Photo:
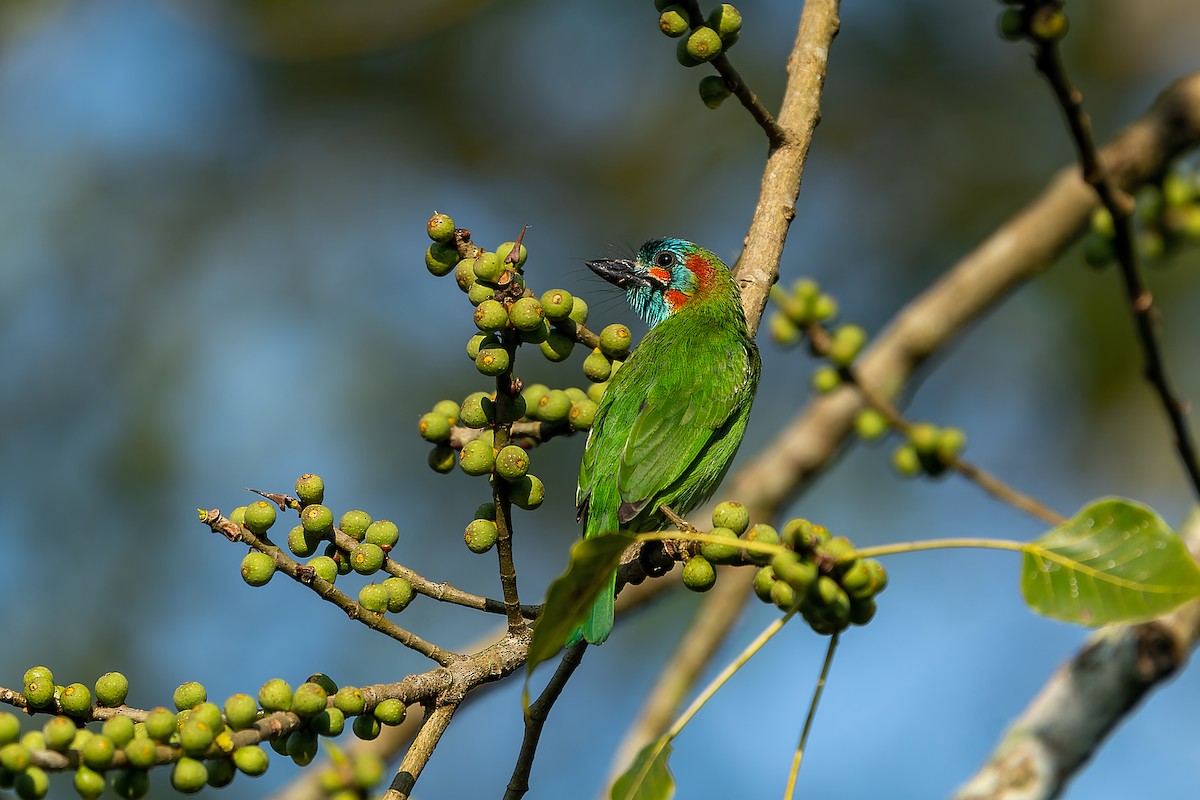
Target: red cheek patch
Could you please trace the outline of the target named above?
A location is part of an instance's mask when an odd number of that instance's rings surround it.
[[[711,286],[713,278],[713,268],[709,261],[702,256],[698,255],[690,255],[687,260],[686,267],[697,277],[697,291],[702,293]]]
[[[682,306],[688,299],[688,295],[682,291],[671,289],[664,292],[664,297],[672,311]]]
[[[671,278],[671,274],[669,270],[655,267],[649,269],[648,272],[654,280],[662,284],[669,284]]]

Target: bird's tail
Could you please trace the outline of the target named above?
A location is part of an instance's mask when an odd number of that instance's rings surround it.
[[[607,587],[601,591],[582,626],[582,636],[589,644],[598,645],[604,642],[611,632],[614,624],[614,612],[616,573],[612,572]]]

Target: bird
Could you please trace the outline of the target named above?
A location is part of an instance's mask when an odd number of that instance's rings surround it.
[[[668,520],[660,509],[663,505],[684,516],[709,498],[722,481],[743,438],[761,371],[760,354],[748,328],[734,275],[718,256],[694,243],[676,238],[655,238],[642,245],[634,259],[602,259],[585,262],[594,274],[625,290],[628,303],[648,326],[648,332],[610,381],[600,401],[582,456],[576,500],[584,538],[615,532],[635,533],[665,529]],[[600,645],[614,627],[615,571],[572,639]]]

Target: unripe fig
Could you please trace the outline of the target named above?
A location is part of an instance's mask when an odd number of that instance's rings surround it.
[[[776,545],[780,543],[779,535],[773,526],[764,523],[760,523],[751,527],[741,536],[745,541]],[[747,550],[747,557],[756,564],[764,565],[770,563],[773,557],[771,553],[754,550]]]
[[[434,242],[427,249],[425,255],[425,264],[429,272],[438,278],[453,271],[458,262],[458,256],[457,249],[452,245]]]
[[[100,733],[89,738],[84,744],[80,752],[80,759],[87,767],[98,770],[105,770],[111,766],[116,754],[116,746],[112,740]]]
[[[730,96],[731,92],[724,78],[718,75],[708,75],[700,79],[698,86],[699,96],[706,107],[710,109],[716,109]]]
[[[275,522],[277,514],[275,505],[265,500],[259,500],[246,506],[244,526],[257,535],[265,534]]]
[[[307,562],[307,566],[313,569],[317,576],[322,579],[331,583],[334,583],[339,573],[337,562],[329,556],[325,555],[321,555],[313,558]]]
[[[716,544],[708,542],[702,543],[700,547],[700,554],[713,564],[728,564],[739,560],[741,550],[739,537],[733,530],[723,527],[715,527],[706,534],[728,540],[727,544]]]
[[[239,746],[232,754],[232,761],[239,771],[250,776],[258,776],[264,774],[269,764],[269,756],[260,746]]]
[[[546,318],[550,320],[558,320],[567,319],[571,312],[575,299],[569,292],[563,289],[551,289],[541,296],[540,301]]]
[[[892,456],[892,466],[902,477],[915,477],[921,473],[923,469],[920,456],[910,443],[897,447]]]
[[[599,338],[599,348],[605,356],[611,359],[624,359],[627,355],[632,342],[631,332],[627,326],[617,323],[606,326],[601,332]]]
[[[324,688],[315,682],[305,682],[295,689],[293,696],[291,711],[303,718],[312,717],[324,710],[327,704],[328,696]]]
[[[258,701],[263,710],[269,712],[290,710],[293,696],[293,690],[287,682],[279,678],[273,678],[263,684],[258,693]]]
[[[360,588],[358,595],[358,602],[361,607],[371,612],[382,613],[387,610],[388,600],[388,595],[387,591],[381,584],[375,583],[369,583]]]
[[[125,703],[129,689],[129,681],[121,672],[107,672],[96,681],[95,688],[96,699],[99,704],[106,707],[116,707]]]
[[[739,536],[747,530],[749,522],[749,513],[747,507],[741,503],[732,501],[725,501],[718,504],[713,511],[711,519],[713,527],[722,527],[730,529],[734,534]]]
[[[734,38],[740,33],[742,26],[742,17],[740,13],[732,4],[723,3],[712,9],[707,18],[707,24],[718,33],[723,43],[729,46],[729,39]]]
[[[659,23],[659,28],[666,35],[673,38],[681,37],[689,31],[689,24],[688,15],[681,5],[671,5],[661,12]]]
[[[472,305],[477,307],[486,301],[495,299],[495,292],[492,286],[481,281],[477,281],[467,289],[468,298]]]
[[[476,439],[464,444],[459,457],[459,465],[463,472],[469,475],[476,476],[488,474],[492,471],[495,461],[494,451],[490,443],[481,439]]]
[[[460,421],[464,426],[472,428],[482,428],[488,425],[494,418],[494,405],[490,400],[486,392],[474,392],[465,398],[460,409]],[[484,402],[488,400],[486,408]]]
[[[435,212],[430,218],[427,223],[427,234],[434,242],[445,243],[451,242],[454,238],[454,232],[455,228],[453,219],[448,215]]]
[[[365,533],[365,542],[373,544],[383,548],[391,548],[397,544],[399,535],[398,526],[390,520],[378,520],[370,524]]]
[[[256,721],[258,714],[258,704],[254,698],[243,692],[229,696],[224,705],[224,713],[229,726],[235,730],[241,730],[251,726]]]
[[[836,389],[841,385],[841,378],[836,368],[827,365],[816,368],[813,373],[811,381],[813,390],[821,394],[825,394],[831,392]]]
[[[343,686],[337,692],[334,699],[334,705],[346,715],[351,716],[361,715],[365,709],[366,701],[362,691],[358,687],[350,686]]]
[[[480,553],[488,552],[498,539],[498,531],[496,523],[490,520],[475,519],[466,526],[464,539],[471,552]]]
[[[583,373],[590,381],[599,383],[606,381],[610,378],[612,370],[612,362],[598,346],[585,359],[583,363]]]
[[[773,570],[770,566],[766,566],[759,569],[755,574],[753,585],[753,589],[755,594],[762,602],[769,603],[773,602],[771,595],[772,587],[776,581]]]
[[[481,252],[475,257],[474,270],[477,280],[492,284],[496,284],[505,271],[505,266],[502,259],[495,252]]]
[[[538,419],[547,422],[558,422],[566,420],[570,412],[572,404],[570,397],[562,390],[554,389],[539,399],[536,413]]]
[[[332,511],[326,506],[316,503],[303,507],[300,516],[302,526],[307,532],[323,536],[327,535],[332,531],[334,524],[334,516]]]
[[[384,699],[377,704],[373,712],[374,716],[384,725],[393,726],[398,725],[403,722],[406,716],[406,708],[403,702],[398,699]]]
[[[772,558],[771,565],[777,580],[785,581],[801,596],[807,593],[817,580],[819,573],[816,564],[809,560],[802,559],[795,553],[788,551],[778,553]]]
[[[365,741],[373,740],[379,736],[381,731],[381,724],[373,715],[363,714],[354,719],[352,726],[352,731],[356,737]]]
[[[712,588],[716,580],[716,572],[709,560],[702,555],[696,555],[689,559],[684,565],[682,573],[684,585],[693,591],[705,592]]]
[[[253,549],[243,559],[240,570],[243,579],[249,586],[258,587],[266,585],[272,577],[276,569],[276,565],[273,559],[265,553]]]
[[[509,496],[511,501],[520,508],[526,510],[533,510],[541,505],[545,497],[545,488],[541,480],[532,474],[528,474],[509,484]]]
[[[402,612],[413,600],[415,593],[411,583],[405,578],[393,576],[384,580],[382,585],[388,594],[387,610],[392,613]]]
[[[313,555],[317,550],[322,540],[321,536],[307,532],[302,525],[295,525],[289,533],[287,542],[289,550],[298,557],[305,558]]]
[[[489,299],[477,304],[474,314],[474,321],[478,329],[485,332],[498,331],[506,327],[508,323],[508,313],[503,304],[494,299]]]
[[[545,315],[541,303],[533,297],[523,297],[515,301],[509,310],[509,319],[513,327],[521,331],[530,331],[541,326]]]
[[[352,568],[360,574],[367,575],[373,574],[381,568],[386,557],[382,549],[377,545],[365,542],[356,546],[350,553],[349,558]]]
[[[565,360],[570,354],[574,346],[574,340],[558,330],[551,330],[545,341],[540,344],[540,349],[544,357],[553,362],[559,362]],[[575,308],[579,308],[580,302],[576,297]]]
[[[74,717],[85,717],[90,715],[92,706],[92,697],[90,688],[81,683],[72,683],[64,688],[59,694],[59,702],[64,713]]]
[[[568,416],[569,425],[574,430],[587,430],[591,428],[598,409],[598,402],[586,397],[573,403]]]
[[[144,722],[146,733],[150,738],[158,742],[166,742],[177,730],[177,717],[175,713],[164,707],[157,707],[149,712]]]
[[[495,461],[495,471],[499,476],[507,481],[512,481],[523,477],[528,471],[530,464],[529,454],[521,447],[509,444],[502,448],[496,456]]]
[[[574,298],[571,310],[568,314],[568,319],[575,322],[580,325],[586,324],[589,310],[587,303],[581,298],[577,296]]]

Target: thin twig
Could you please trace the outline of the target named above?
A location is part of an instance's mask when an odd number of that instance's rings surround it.
[[[1139,270],[1132,223],[1133,203],[1129,195],[1115,185],[1098,153],[1092,136],[1090,119],[1083,108],[1082,94],[1071,82],[1062,59],[1058,39],[1035,38],[1035,66],[1046,78],[1067,121],[1084,180],[1094,188],[1102,203],[1112,216],[1114,227],[1114,249],[1145,363],[1145,376],[1157,394],[1174,435],[1176,448],[1195,495],[1200,496],[1200,466],[1187,418],[1188,403],[1176,392],[1168,375],[1157,328],[1159,315],[1153,303],[1153,297]]]
[[[785,800],[792,800],[796,782],[802,759],[813,724],[818,705],[828,678],[834,655],[840,639],[840,633],[834,633],[830,638],[818,680],[814,689],[797,748],[794,757],[785,792]]]
[[[543,726],[553,706],[568,681],[581,662],[587,646],[587,642],[579,641],[566,650],[558,667],[543,691],[529,708],[525,718],[525,731],[520,751],[503,800],[518,800],[529,791],[529,778]]]

